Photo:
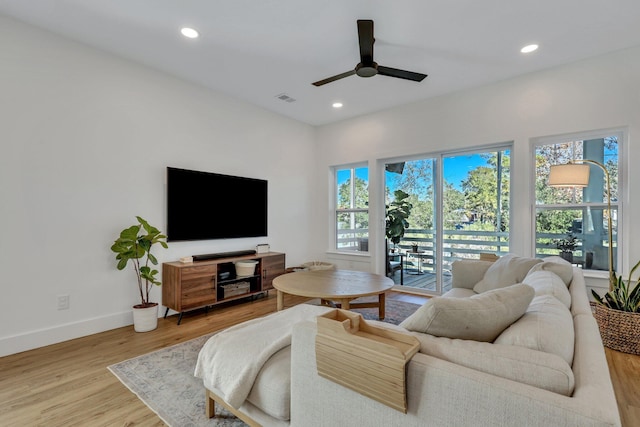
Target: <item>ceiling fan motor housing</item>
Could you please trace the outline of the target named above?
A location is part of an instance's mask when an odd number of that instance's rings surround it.
[[[364,64],[360,63],[357,65],[355,70],[357,75],[361,77],[370,77],[375,76],[378,72],[378,65],[377,63],[372,61],[370,65],[362,65]]]

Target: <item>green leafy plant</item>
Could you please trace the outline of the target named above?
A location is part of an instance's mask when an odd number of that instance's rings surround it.
[[[625,282],[621,276],[617,277],[617,281],[612,290],[606,293],[602,299],[593,289],[592,294],[597,303],[601,304],[609,308],[626,312],[640,313],[640,278],[634,284],[632,281],[632,276],[635,271],[640,265],[640,260],[631,270],[627,281]]]
[[[386,223],[386,236],[392,243],[397,245],[404,235],[406,227],[407,229],[409,225],[407,220],[411,213],[413,205],[406,200],[409,196],[409,194],[401,190],[396,190],[394,193],[394,199],[387,208]]]
[[[556,248],[563,252],[573,252],[576,248],[578,244],[578,239],[571,233],[569,233],[566,238],[560,239],[555,240]]]
[[[118,270],[123,270],[131,260],[137,277],[141,301],[140,305],[134,307],[148,307],[156,304],[149,302],[149,295],[152,285],[160,286],[161,282],[156,277],[158,270],[151,268],[149,264],[157,265],[158,261],[155,256],[151,253],[151,249],[155,244],[159,244],[166,249],[168,246],[166,242],[166,236],[161,233],[158,229],[150,225],[147,221],[137,215],[136,217],[139,223],[123,230],[118,238],[111,247],[111,250],[116,253],[117,267]]]

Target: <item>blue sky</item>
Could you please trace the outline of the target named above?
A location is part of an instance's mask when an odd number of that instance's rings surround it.
[[[347,181],[350,177],[350,169],[346,169],[342,170],[337,170],[337,177],[338,185],[340,185]],[[356,177],[364,180],[368,182],[368,168],[356,168]]]
[[[470,154],[468,155],[460,155],[443,158],[443,175],[445,180],[453,184],[456,189],[461,190],[462,181],[468,177],[468,173],[477,167],[488,165],[487,161],[479,154]],[[386,171],[387,181],[387,185],[392,193],[395,189],[393,177],[398,175]]]
[[[470,154],[468,155],[460,155],[443,158],[444,172],[444,179],[453,184],[456,189],[461,189],[462,181],[466,179],[469,172],[477,167],[489,165],[486,160],[479,154]],[[346,169],[337,171],[337,177],[338,185],[342,184],[350,178],[350,170]],[[358,168],[356,171],[356,176],[364,180],[368,180],[367,168]],[[387,184],[393,192],[393,179],[387,178]],[[386,172],[386,177],[398,176],[390,172]]]
[[[445,157],[443,160],[444,167],[443,174],[445,181],[452,183],[456,189],[461,190],[461,184],[464,179],[466,179],[469,172],[479,166],[484,166],[488,165],[487,161],[478,154],[471,155],[465,155],[453,157]]]

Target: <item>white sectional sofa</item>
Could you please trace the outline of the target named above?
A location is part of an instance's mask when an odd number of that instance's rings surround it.
[[[590,309],[582,271],[556,258],[543,261],[507,256],[494,263],[483,261],[456,261],[453,266],[453,289],[438,302],[429,302],[398,327],[374,321],[378,325],[411,333],[421,342],[420,350],[407,365],[407,390],[408,412],[404,414],[319,376],[316,371],[315,350],[316,323],[307,321],[294,325],[291,346],[276,354],[264,367],[254,386],[257,395],[247,401],[237,412],[262,425],[319,426],[574,426],[620,426],[620,420],[599,331]],[[286,383],[286,365],[290,360],[290,414],[281,409],[287,402],[267,399],[272,380],[261,381],[260,377],[269,378],[270,373],[279,372],[280,388],[273,393],[283,395],[282,382]],[[507,306],[515,294],[526,312],[518,314]],[[457,317],[471,316],[472,324],[483,328],[459,328]],[[487,324],[483,318],[489,310],[497,313]],[[454,337],[440,336],[417,331],[422,329]],[[481,339],[470,339],[479,329]],[[451,316],[459,306],[459,316]],[[488,335],[484,331],[492,328],[496,330]],[[510,285],[522,282],[528,285]]]

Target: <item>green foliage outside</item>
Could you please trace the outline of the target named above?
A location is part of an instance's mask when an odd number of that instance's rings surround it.
[[[575,141],[537,146],[535,154],[536,166],[536,205],[541,206],[536,212],[537,253],[542,254],[557,254],[556,244],[559,236],[566,239],[575,234],[577,238],[576,250],[584,257],[585,251],[591,251],[603,246],[602,242],[606,241],[607,231],[603,225],[606,221],[605,209],[599,208],[588,209],[577,207],[571,208],[545,207],[545,205],[558,206],[584,203],[589,199],[584,199],[587,191],[580,188],[551,188],[547,181],[551,165],[568,163],[571,159],[580,159],[586,156],[593,156],[603,163],[609,172],[611,181],[611,199],[616,202],[618,193],[617,140],[616,136],[588,141]],[[606,202],[607,198],[604,184],[600,194],[593,194],[589,202]],[[600,169],[592,167],[590,182],[599,179],[605,182]],[[585,231],[589,231],[589,237],[585,236]],[[583,230],[583,224],[587,229]]]
[[[504,231],[508,230],[509,216],[509,155],[502,155],[501,198],[499,202],[497,196],[498,177],[497,169],[497,153],[486,153],[485,157],[489,166],[478,167],[469,171],[467,178],[461,183],[461,189],[457,189],[453,183],[445,181],[443,187],[443,221],[445,230],[460,228],[470,229],[471,225],[487,230]],[[394,176],[394,186],[406,192],[410,195],[408,199],[413,206],[410,216],[408,220],[410,229],[433,230],[434,226],[433,161],[429,159],[406,162],[402,175]]]
[[[337,197],[337,224],[338,230],[351,230],[347,233],[338,233],[337,248],[341,249],[360,250],[368,251],[368,229],[369,225],[368,202],[368,182],[357,176],[352,169],[351,177],[346,180],[338,186]],[[364,209],[364,211],[353,211],[358,209]]]
[[[355,177],[354,184],[355,190],[353,196],[353,207],[351,204],[351,179],[347,180],[338,187],[338,198],[337,205],[338,209],[363,208],[367,208],[368,204],[368,183],[361,178]]]

